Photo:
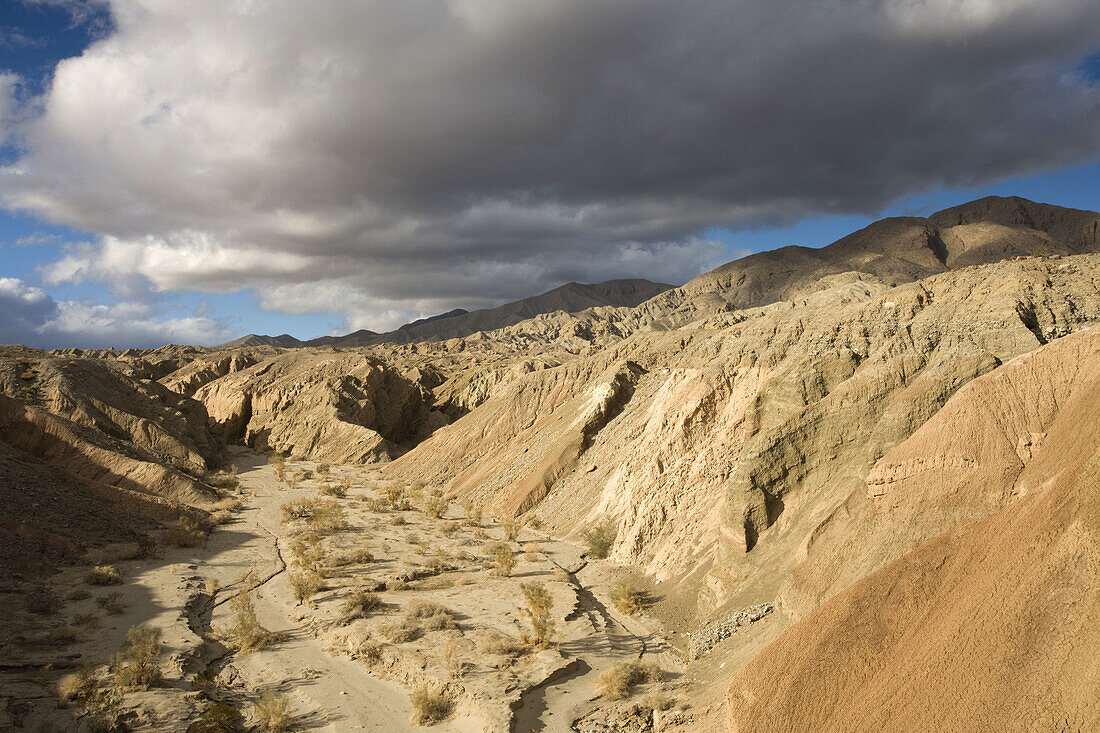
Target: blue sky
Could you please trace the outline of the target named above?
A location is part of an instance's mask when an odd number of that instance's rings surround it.
[[[0,72],[7,74],[10,99],[0,160],[0,279],[12,299],[0,340],[17,338],[41,346],[153,346],[174,338],[213,341],[248,333],[289,333],[302,338],[369,327],[379,330],[454,307],[485,307],[568,281],[637,276],[680,281],[745,253],[793,244],[823,246],[884,215],[920,215],[986,195],[1017,195],[1074,208],[1100,209],[1100,33],[1091,38],[1077,27],[1093,12],[1067,0],[1062,24],[1040,30],[1078,50],[1061,54],[1039,48],[1014,49],[998,36],[1026,7],[983,19],[972,33],[990,47],[989,70],[961,92],[963,104],[1021,104],[1015,95],[1027,64],[1046,64],[1046,106],[1065,105],[1065,136],[1058,134],[1055,108],[1048,114],[1006,107],[1008,120],[995,131],[980,111],[930,132],[884,121],[881,130],[868,132],[866,121],[844,122],[844,115],[821,110],[820,128],[835,129],[819,166],[836,179],[835,195],[817,180],[800,180],[803,159],[780,160],[785,147],[800,148],[803,131],[792,126],[790,146],[763,131],[746,133],[745,146],[773,146],[772,159],[731,152],[728,168],[708,172],[708,158],[675,137],[639,133],[639,156],[672,161],[670,180],[690,180],[699,170],[699,190],[684,196],[662,181],[634,193],[634,181],[644,180],[658,167],[628,170],[634,157],[615,158],[575,176],[556,167],[539,149],[557,132],[540,123],[570,96],[560,92],[568,84],[582,84],[585,75],[550,84],[524,97],[525,105],[545,111],[508,129],[470,142],[476,157],[445,157],[479,133],[448,126],[480,113],[461,110],[450,90],[468,81],[452,77],[446,67],[410,70],[444,98],[427,123],[415,116],[389,118],[371,107],[369,98],[341,112],[347,93],[316,101],[317,76],[295,83],[272,59],[248,54],[248,43],[269,43],[277,54],[281,37],[298,73],[315,73],[319,63],[324,81],[358,68],[358,87],[375,82],[390,57],[358,56],[364,39],[353,33],[343,57],[335,40],[356,18],[249,17],[257,32],[210,41],[210,28],[224,29],[219,4],[200,3],[182,22],[134,3],[101,0],[17,0],[0,8]],[[729,131],[755,127],[752,114],[733,109],[722,97],[723,78],[713,86],[715,116],[730,114]],[[952,68],[931,66],[912,82],[929,90],[928,99],[940,98]],[[340,150],[310,147],[329,134],[367,162],[342,170]],[[324,128],[326,116],[359,115],[375,127],[361,136],[344,126]],[[478,88],[507,88],[507,67],[479,68]],[[201,158],[194,148],[172,146],[191,133],[206,147],[225,144],[226,154]],[[503,160],[516,148],[526,149],[515,168],[478,168],[496,152]],[[776,170],[778,181],[730,183],[746,176],[748,164]],[[235,77],[203,76],[204,59],[237,65]],[[958,53],[957,63],[971,68],[976,41],[961,39],[946,55]],[[407,100],[399,90],[389,107],[412,111],[435,103],[427,97]],[[953,161],[960,139],[975,140],[973,161]],[[301,159],[329,157],[323,165],[297,162],[298,148],[287,147],[293,131],[302,137]],[[942,44],[942,31],[913,41],[915,57],[924,48]],[[872,116],[882,93],[845,100],[848,109],[867,103]],[[443,22],[408,24],[411,43]],[[654,92],[631,117],[613,116],[615,126],[645,116]],[[788,57],[760,60],[762,79]],[[227,181],[224,205],[204,188]],[[553,140],[564,157],[577,132]],[[62,84],[54,84],[59,62],[72,58]],[[648,214],[671,201],[679,210],[670,216]],[[614,149],[614,137],[576,154]],[[127,115],[154,96],[162,100],[133,118]],[[590,119],[604,108],[574,110],[573,119]],[[240,111],[217,89],[241,93]],[[1034,136],[1036,149],[1011,160]],[[893,110],[919,118],[928,108]],[[851,74],[849,62],[840,59],[837,74]],[[303,99],[301,116],[283,117]],[[667,101],[655,113],[674,118]],[[883,23],[897,14],[884,2]],[[112,86],[80,91],[108,78]],[[125,166],[113,162],[143,149]],[[875,152],[874,133],[889,143]],[[519,19],[512,35],[530,31]],[[1003,90],[979,102],[988,87]],[[802,29],[790,28],[792,49]],[[385,179],[363,171],[374,164]]]

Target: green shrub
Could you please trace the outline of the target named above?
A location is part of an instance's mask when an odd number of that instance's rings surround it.
[[[270,690],[263,693],[255,705],[255,713],[262,729],[268,733],[281,733],[287,729],[290,721],[290,700],[285,696]]]
[[[187,733],[244,733],[246,726],[242,715],[232,704],[225,702],[219,702],[207,709],[198,720],[190,724],[187,729]]]
[[[611,595],[611,599],[616,609],[625,614],[630,615],[636,614],[643,610],[647,602],[647,594],[633,578],[621,578],[616,582]]]
[[[555,629],[555,622],[551,613],[553,604],[551,595],[541,583],[532,582],[521,585],[526,607],[520,609],[520,613],[527,618],[531,628],[530,634],[525,634],[523,638],[526,643],[535,648],[543,648],[549,645],[552,641]]]

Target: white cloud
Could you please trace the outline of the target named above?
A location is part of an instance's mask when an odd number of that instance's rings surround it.
[[[735,226],[820,212],[873,212],[898,197],[944,185],[969,185],[1100,156],[1100,91],[1065,75],[1095,47],[1100,7],[1094,0],[914,0],[714,1],[590,0],[429,0],[304,3],[113,0],[114,31],[79,56],[60,63],[38,114],[19,128],[27,153],[0,174],[3,205],[101,235],[43,270],[47,282],[107,281],[127,298],[144,288],[222,291],[259,286],[264,307],[294,312],[328,302],[355,324],[385,327],[398,315],[451,305],[476,306],[528,295],[569,281],[633,275],[677,282],[719,263],[721,250],[699,238],[708,226]],[[97,4],[52,0],[78,8]]]
[[[0,278],[0,343],[18,343],[45,348],[75,346],[84,348],[127,347],[156,347],[168,343],[212,345],[230,340],[235,334],[224,319],[216,319],[196,314],[177,318],[164,318],[157,307],[145,303],[123,302],[109,305],[73,300],[56,300],[42,289],[28,285],[16,278]]]

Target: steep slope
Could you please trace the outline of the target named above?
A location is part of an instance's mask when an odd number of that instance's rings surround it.
[[[730,729],[741,732],[769,730],[858,731],[901,730],[1093,730],[1100,726],[1100,709],[1094,694],[1100,678],[1100,632],[1094,622],[1100,609],[1100,373],[1090,367],[1100,355],[1100,331],[1091,328],[1016,359],[960,390],[933,419],[877,463],[869,484],[878,531],[901,533],[903,545],[918,543],[936,526],[954,527],[851,586],[796,625],[739,672],[729,688]]]
[[[384,469],[391,478],[440,482],[451,492],[501,515],[532,511],[555,531],[569,533],[605,515],[620,526],[612,557],[640,565],[663,580],[677,580],[708,566],[705,576],[694,575],[706,609],[774,600],[796,565],[802,563],[830,522],[842,542],[847,529],[835,519],[865,491],[865,478],[877,459],[912,433],[968,381],[1045,342],[1100,322],[1100,256],[1089,255],[1065,259],[1006,262],[939,275],[895,288],[854,273],[826,279],[806,298],[720,314],[671,331],[641,331],[621,342],[557,366],[519,374],[478,407]]]

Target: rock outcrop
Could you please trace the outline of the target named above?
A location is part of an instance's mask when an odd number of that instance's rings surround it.
[[[1092,730],[1100,726],[1100,709],[1095,696],[1100,633],[1091,621],[1100,609],[1100,374],[1093,368],[1100,353],[1100,330],[1093,328],[1023,355],[959,390],[938,414],[876,464],[867,483],[872,503],[849,536],[860,543],[837,560],[837,585],[894,556],[898,558],[844,590],[794,626],[739,672],[729,692],[730,727],[733,731],[1026,730]]]

